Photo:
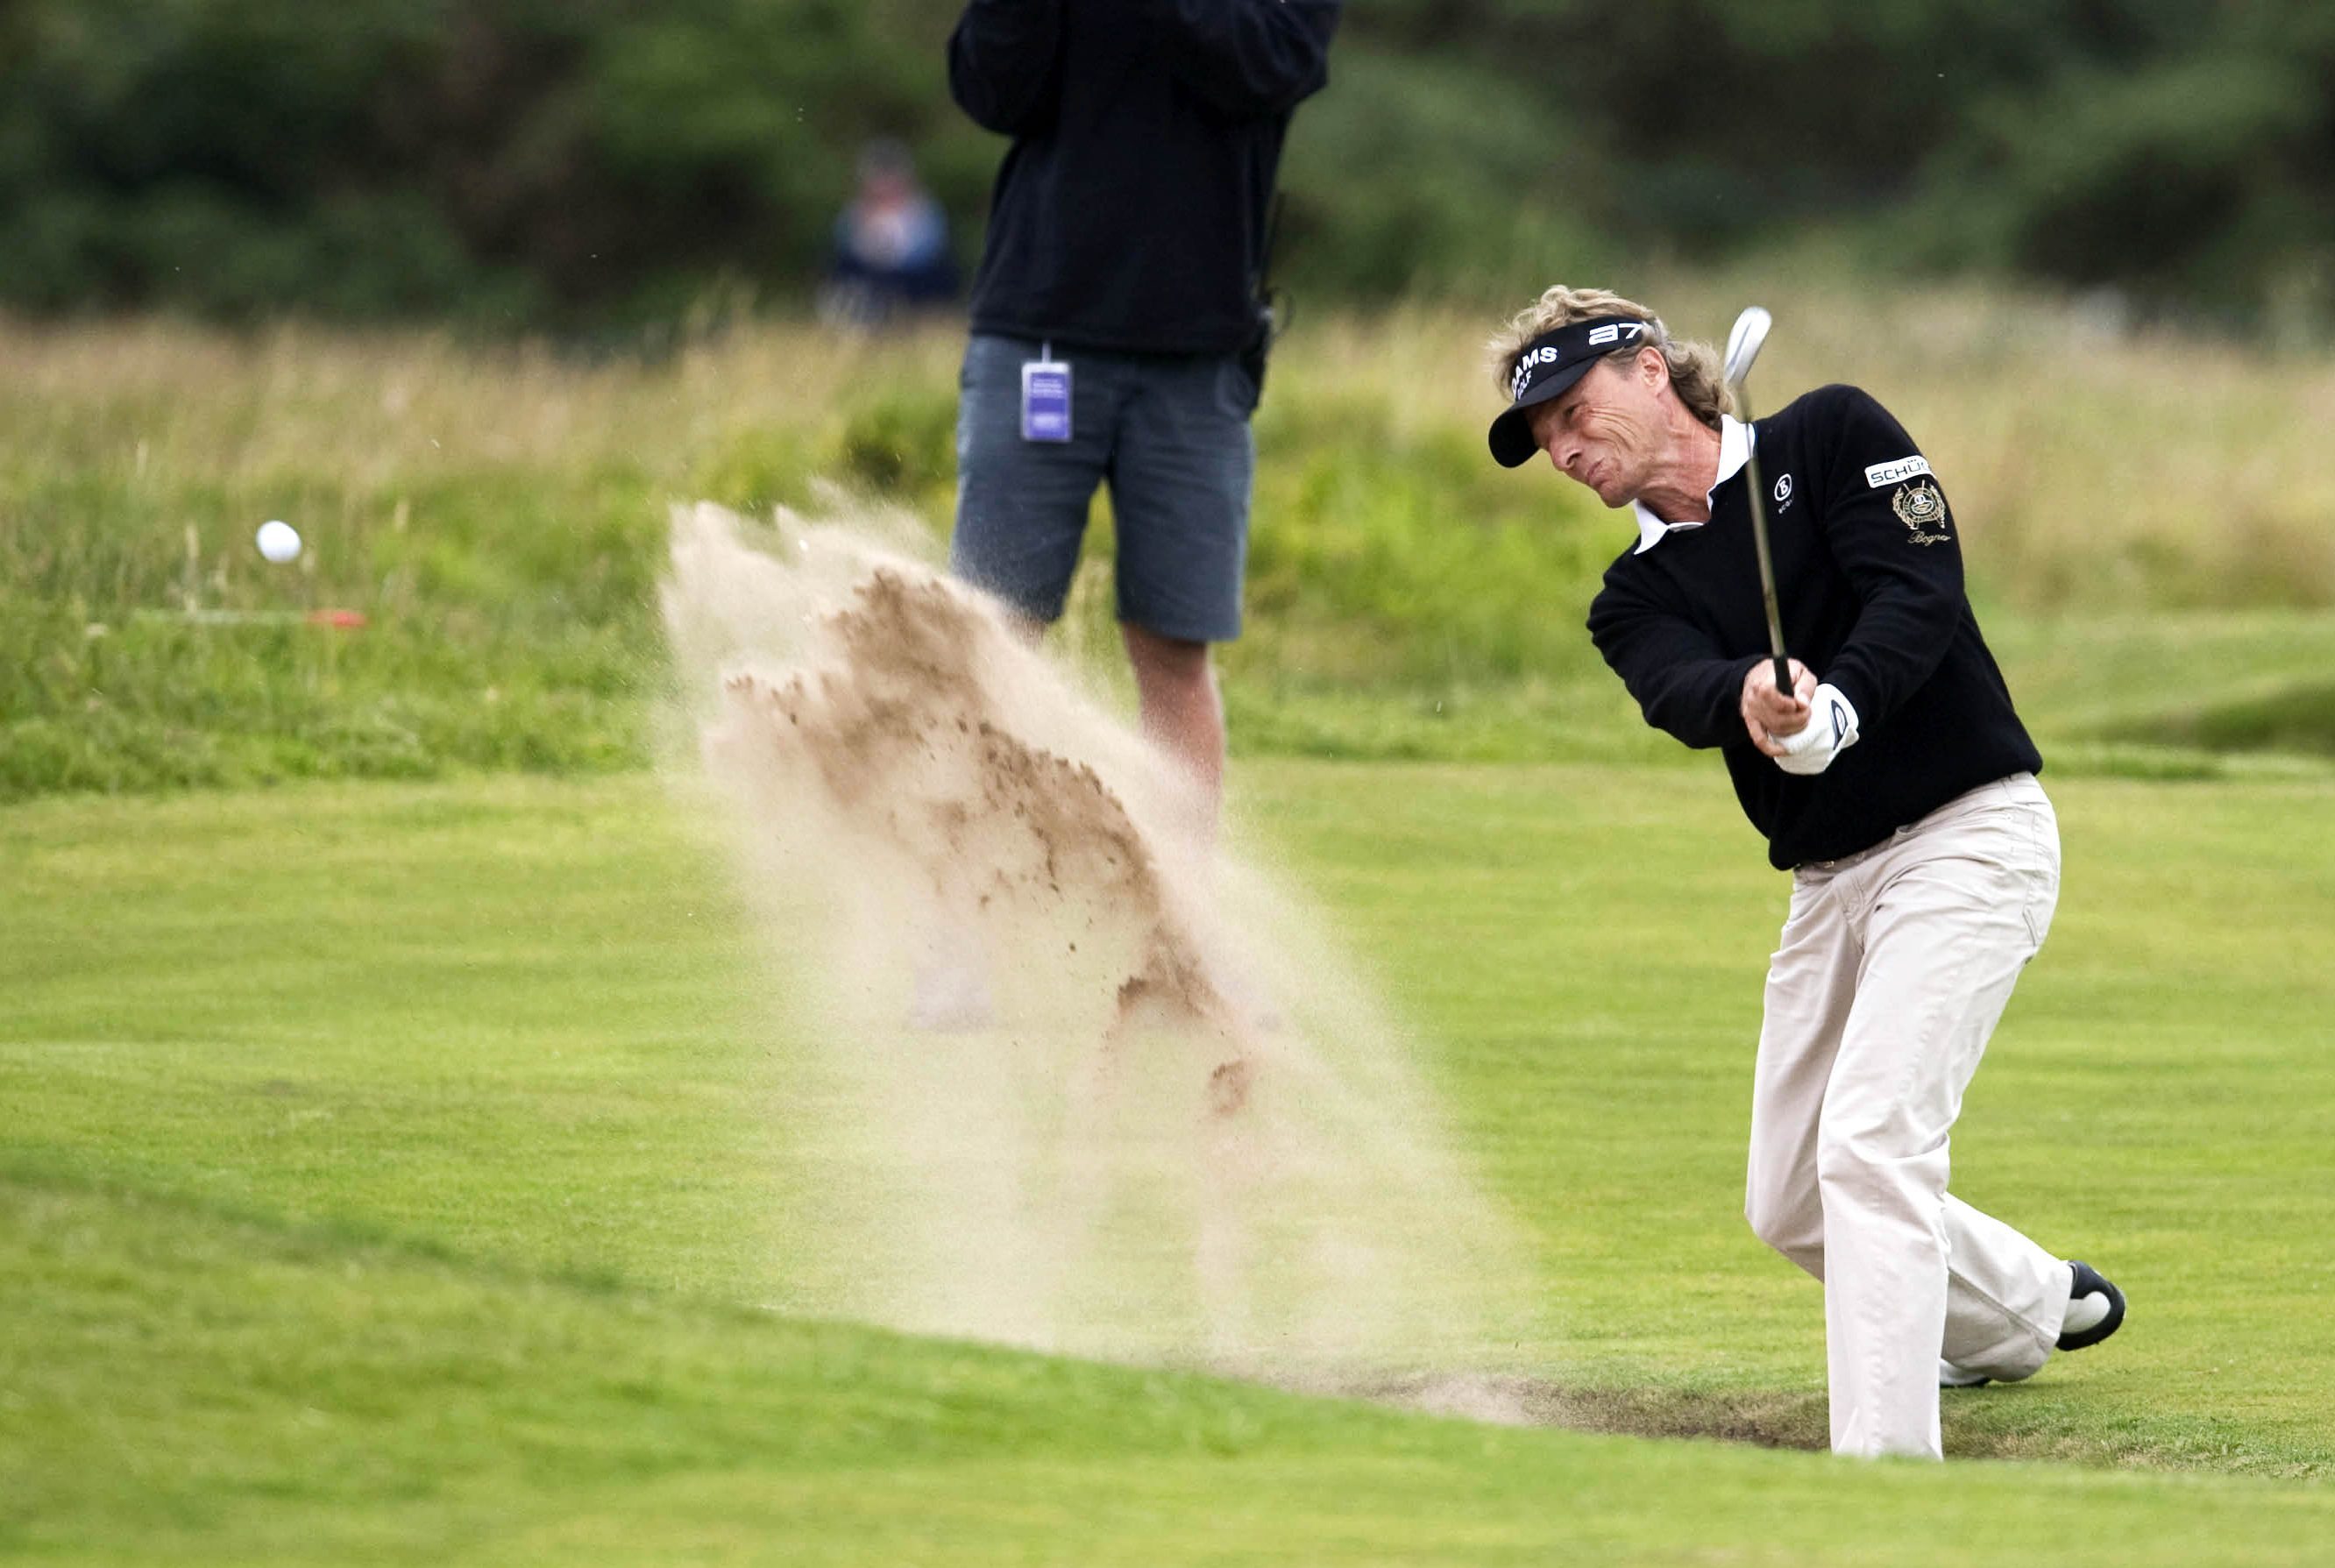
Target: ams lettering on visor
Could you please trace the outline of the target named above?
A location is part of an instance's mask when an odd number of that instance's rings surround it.
[[[1510,390],[1511,402],[1520,397],[1533,378],[1533,373],[1542,365],[1557,363],[1565,355],[1562,348],[1555,344],[1545,344],[1522,355],[1513,368]],[[1608,348],[1620,345],[1625,334],[1633,343],[1642,339],[1647,329],[1646,324],[1638,322],[1605,323],[1594,328],[1586,335],[1586,345],[1591,348]]]

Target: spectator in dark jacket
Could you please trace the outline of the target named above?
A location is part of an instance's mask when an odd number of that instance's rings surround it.
[[[1037,630],[1061,616],[1095,488],[1109,482],[1118,540],[1117,610],[1138,683],[1144,728],[1213,791],[1220,788],[1225,736],[1208,645],[1237,635],[1255,453],[1248,421],[1258,394],[1267,324],[1263,305],[1268,212],[1285,131],[1295,105],[1325,84],[1327,51],[1342,9],[1335,0],[972,0],[949,42],[950,81],[955,100],[979,124],[1012,138],[997,179],[984,253],[973,289],[958,436],[961,483],[951,561],[961,576],[1001,596]]]

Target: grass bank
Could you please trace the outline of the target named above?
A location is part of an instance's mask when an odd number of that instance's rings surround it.
[[[0,324],[0,798],[333,776],[426,778],[470,769],[581,774],[639,765],[662,666],[653,602],[667,502],[705,497],[748,510],[824,505],[822,483],[911,515],[937,548],[951,505],[956,334],[855,341],[783,323],[751,326],[655,355],[588,359],[542,348],[474,348],[435,334],[337,334],[286,326],[237,336],[145,321],[44,327]],[[2335,504],[2335,464],[2315,433],[2335,407],[2335,363],[2108,331],[2073,308],[1972,292],[1860,293],[1764,278],[1658,280],[1645,288],[1682,331],[1717,334],[1748,293],[1768,299],[1782,324],[1760,371],[1768,404],[1821,380],[1860,381],[1898,411],[1931,452],[1972,541],[1974,595],[2049,735],[2114,761],[2137,747],[2175,746],[2156,771],[2215,771],[2220,751],[2335,751],[2315,671],[2335,625],[2335,546],[2320,522]],[[1483,457],[1481,424],[1494,400],[1478,361],[1487,320],[1418,309],[1303,323],[1281,351],[1256,430],[1262,454],[1245,639],[1225,652],[1231,704],[1250,750],[1353,756],[1638,758],[1654,755],[1580,632],[1583,606],[1627,528],[1542,472],[1502,472]],[[1106,656],[1112,642],[1108,508],[1103,506],[1064,635]],[[2113,644],[2147,621],[2152,655],[2096,722],[2057,726],[2061,688],[2091,695]],[[259,521],[283,517],[309,545],[296,567],[268,567],[249,544]],[[362,631],[309,623],[332,609],[362,614]]]

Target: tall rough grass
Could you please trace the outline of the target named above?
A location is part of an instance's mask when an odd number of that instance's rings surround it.
[[[643,760],[660,653],[651,605],[667,500],[704,497],[748,510],[813,504],[822,480],[904,505],[945,537],[952,489],[957,327],[867,341],[775,323],[689,343],[655,357],[576,358],[543,346],[478,348],[433,333],[328,334],[291,325],[239,337],[150,320],[0,330],[0,796],[329,774],[424,775],[454,766],[601,769]],[[1883,295],[1695,276],[1637,286],[1683,333],[1715,337],[1755,290],[1779,323],[1759,373],[1763,408],[1830,379],[1863,383],[1899,413],[1933,459],[1972,547],[1974,595],[2020,625],[2249,606],[2320,612],[2335,604],[2335,457],[2320,433],[2335,414],[2335,363],[2118,332],[2078,308],[1961,289]],[[1483,454],[1483,423],[1496,406],[1480,347],[1502,310],[1418,309],[1303,321],[1277,355],[1257,428],[1261,459],[1245,640],[1226,652],[1230,701],[1250,745],[1499,755],[1534,725],[1558,726],[1594,750],[1640,748],[1579,629],[1586,597],[1630,528],[1542,470],[1500,471]],[[1103,502],[1065,636],[1100,649],[1111,642],[1108,506]],[[259,521],[292,520],[310,547],[295,568],[268,567],[249,543]],[[334,630],[294,617],[327,607],[361,612],[363,630]]]

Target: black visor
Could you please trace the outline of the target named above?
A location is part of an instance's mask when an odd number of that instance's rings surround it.
[[[1537,450],[1531,435],[1528,410],[1559,396],[1576,383],[1599,359],[1620,350],[1633,348],[1645,342],[1653,324],[1625,317],[1608,317],[1569,324],[1539,336],[1525,346],[1515,362],[1510,381],[1511,405],[1492,422],[1489,432],[1490,452],[1502,466],[1514,468],[1528,461]]]

